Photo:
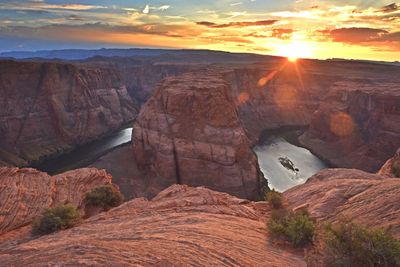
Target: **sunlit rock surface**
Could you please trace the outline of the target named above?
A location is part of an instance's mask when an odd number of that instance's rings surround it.
[[[376,174],[367,173],[359,170],[349,169],[326,169],[311,177],[305,184],[297,186],[285,192],[284,196],[287,200],[291,208],[307,208],[311,215],[321,221],[336,221],[342,218],[346,218],[370,227],[379,227],[390,228],[397,237],[400,237],[400,179],[396,178],[390,178]]]
[[[165,190],[152,200],[138,199],[128,202],[106,213],[100,214],[87,220],[77,227],[33,240],[10,249],[0,251],[0,262],[7,266],[67,265],[76,266],[86,265],[107,266],[253,266],[306,266],[302,256],[273,246],[267,240],[265,217],[269,207],[265,202],[255,203],[233,197],[227,194],[215,192],[204,188],[191,188],[186,186],[176,185]]]
[[[100,185],[111,184],[112,177],[103,170],[91,169],[78,169],[54,176],[50,176],[47,174],[34,169],[24,168],[25,169],[1,167],[0,170],[0,235],[13,229],[29,224],[33,219],[37,217],[47,208],[59,204],[65,204],[70,203],[78,207],[82,208],[82,202],[87,192]]]

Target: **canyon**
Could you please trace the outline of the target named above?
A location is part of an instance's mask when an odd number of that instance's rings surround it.
[[[271,207],[263,200],[269,177],[264,177],[254,148],[271,136],[282,138],[294,145],[308,149],[331,167],[290,186],[283,194],[286,203],[291,210],[307,209],[313,219],[320,223],[336,222],[345,217],[368,227],[389,227],[395,237],[400,238],[400,180],[397,173],[400,167],[400,66],[370,62],[301,60],[294,63],[278,57],[199,51],[173,53],[169,50],[122,57],[109,57],[102,53],[123,53],[116,51],[105,51],[90,58],[75,58],[76,54],[70,51],[71,60],[49,59],[0,60],[0,262],[6,266],[69,265],[140,265],[172,266],[179,265],[258,266],[306,266],[312,261],[305,250],[276,246],[270,243],[266,222],[271,216]],[[66,203],[73,203],[85,218],[75,227],[42,237],[31,236],[31,222],[47,208]],[[115,184],[125,196],[127,202],[106,212],[86,214],[84,199],[86,193],[97,186]],[[51,175],[30,167],[74,157],[73,153],[98,144],[105,146],[89,160],[82,160],[67,172],[56,170]],[[131,141],[110,145],[100,143],[121,130],[129,132],[133,131]]]

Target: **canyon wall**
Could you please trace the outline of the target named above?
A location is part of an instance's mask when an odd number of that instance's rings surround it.
[[[258,166],[256,155],[251,151],[250,143],[245,133],[238,115],[228,84],[222,79],[220,75],[213,72],[195,72],[167,79],[160,85],[154,94],[143,107],[134,125],[133,134],[133,147],[138,166],[146,171],[149,178],[165,187],[172,184],[178,183],[196,186],[203,185],[215,190],[224,191],[243,198],[256,199],[264,181]]]
[[[336,82],[331,90],[320,104],[319,108],[314,114],[308,131],[300,138],[300,142],[316,154],[325,159],[335,166],[359,169],[376,173],[385,161],[391,157],[400,145],[400,88],[399,83],[392,80],[377,80],[355,82],[357,81]]]
[[[126,86],[121,81],[119,74],[111,69],[101,68],[91,68],[64,63],[26,62],[0,61],[0,160],[5,164],[21,166],[43,159],[47,156],[59,154],[101,137],[115,130],[134,119],[137,114],[137,109],[127,91]]]
[[[308,131],[300,138],[301,145],[306,147],[333,166],[358,169],[375,172],[389,159],[400,145],[400,85],[399,67],[353,62],[338,62],[301,60],[294,64],[282,61],[271,62],[267,64],[233,66],[229,69],[221,70],[226,80],[231,86],[233,97],[237,106],[240,119],[252,144],[256,144],[264,131],[290,128],[307,127]]]

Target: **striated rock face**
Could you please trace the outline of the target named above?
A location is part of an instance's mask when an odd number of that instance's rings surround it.
[[[379,227],[390,228],[397,237],[400,237],[400,179],[396,178],[390,178],[357,170],[345,169],[327,169],[318,173],[312,177],[304,184],[293,188],[285,192],[284,196],[288,201],[292,208],[306,207],[312,216],[321,221],[335,221],[343,217],[353,220],[369,227]]]
[[[0,170],[0,234],[4,233],[13,229],[29,224],[32,220],[40,215],[44,209],[59,204],[71,203],[80,207],[86,193],[95,187],[106,184],[111,184],[112,177],[103,170],[91,169],[80,169],[71,171],[58,175],[52,177],[45,173],[32,169],[25,169],[2,167]]]
[[[135,199],[105,213],[100,214],[87,220],[77,227],[39,238],[6,250],[0,251],[0,261],[7,266],[67,265],[76,266],[88,265],[113,266],[271,266],[305,266],[302,256],[271,246],[267,240],[266,232],[265,215],[268,210],[266,203],[254,203],[203,188],[191,188],[186,186],[174,185],[162,192],[154,200]]]
[[[6,61],[0,61],[0,160],[11,165],[26,165],[50,155],[61,153],[98,138],[122,126],[136,117],[137,111],[135,106],[124,85],[120,82],[121,78],[115,71],[105,68],[92,68],[64,63],[22,62]]]
[[[300,142],[315,153],[328,161],[335,166],[350,168],[355,168],[375,173],[394,153],[400,145],[400,90],[399,83],[377,80],[376,83],[354,82],[337,82],[334,87],[320,105],[319,109],[315,112],[308,131],[300,138]]]
[[[138,166],[148,172],[150,177],[155,177],[165,187],[172,184],[179,183],[195,186],[203,185],[215,190],[224,191],[243,198],[254,199],[258,197],[262,176],[255,156],[240,122],[234,102],[231,98],[229,85],[218,75],[210,72],[199,72],[186,74],[168,79],[158,88],[153,96],[144,106],[134,125],[133,134],[133,147]]]
[[[310,124],[313,112],[317,109],[319,100],[321,95],[321,91],[328,90],[330,84],[334,78],[323,74],[314,74],[306,62],[302,62],[305,68],[297,69],[297,66],[283,61],[280,61],[263,67],[250,67],[236,68],[225,74],[225,78],[231,86],[235,102],[238,107],[239,116],[250,140],[254,144],[258,142],[260,137],[264,130],[273,130],[285,127],[303,127]]]

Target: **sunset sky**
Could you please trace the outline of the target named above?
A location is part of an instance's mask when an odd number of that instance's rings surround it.
[[[179,48],[211,49],[238,52],[250,52],[275,55],[317,58],[346,58],[384,60],[391,61],[400,60],[400,4],[392,1],[376,0],[350,1],[268,0],[149,0],[145,1],[129,0],[52,0],[8,1],[0,0],[0,51],[72,48],[131,47]]]

